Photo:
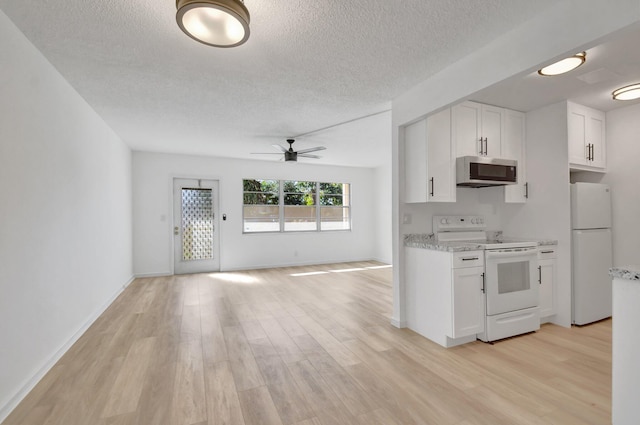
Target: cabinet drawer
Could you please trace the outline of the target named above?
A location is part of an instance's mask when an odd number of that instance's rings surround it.
[[[452,268],[478,267],[484,267],[484,251],[464,251],[462,252],[457,252],[453,253],[453,261]]]
[[[553,245],[554,246],[543,246],[539,247],[538,252],[538,259],[540,260],[549,259],[553,259],[557,258],[557,246]]]

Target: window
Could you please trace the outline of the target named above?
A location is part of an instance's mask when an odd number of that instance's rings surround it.
[[[321,230],[346,230],[350,229],[350,204],[349,189],[350,185],[337,183],[319,183],[320,203],[320,218]]]
[[[317,185],[315,182],[301,181],[284,181],[284,231],[317,231],[317,220],[316,193]]]
[[[350,185],[346,183],[324,183],[308,181],[279,180],[267,180],[245,179],[243,183],[243,213],[244,233],[271,232],[335,231],[340,230],[350,230],[351,226],[350,201]]]
[[[267,232],[280,231],[280,209],[279,202],[280,186],[278,180],[243,180],[244,194],[243,206],[244,232]]]

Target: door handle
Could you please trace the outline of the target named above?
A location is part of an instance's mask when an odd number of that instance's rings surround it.
[[[174,235],[179,235],[179,228],[180,227],[176,226],[174,228]]]
[[[586,147],[586,159],[589,160],[590,160],[590,144],[587,144]]]
[[[539,284],[543,283],[542,282],[541,270],[541,266],[538,266],[539,276]]]
[[[481,275],[482,279],[482,283],[481,292],[484,293],[485,293],[485,273],[482,273]]]

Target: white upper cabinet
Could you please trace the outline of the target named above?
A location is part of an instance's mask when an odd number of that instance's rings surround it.
[[[453,137],[452,139],[456,146],[456,152],[457,156],[478,156],[499,157],[502,149],[503,135],[504,128],[503,125],[504,109],[502,108],[467,101],[452,107],[453,121]]]
[[[451,110],[447,109],[425,119],[416,122],[405,127],[404,132],[405,166],[405,202],[409,203],[432,202],[455,202],[456,198],[455,163],[455,147],[451,139]]]
[[[568,132],[569,156],[570,168],[576,170],[605,171],[606,167],[605,115],[605,113],[588,107],[571,102],[567,102]]]
[[[525,203],[528,196],[528,184],[526,178],[525,136],[525,114],[520,112],[470,101],[466,101],[457,105],[452,108],[452,143],[456,143],[456,156],[485,156],[518,160],[518,184],[505,186],[505,202],[512,203]]]
[[[525,139],[525,114],[517,111],[504,110],[504,139],[502,152],[500,156],[503,158],[517,160],[517,185],[505,185],[505,202],[510,203],[524,203],[528,197],[528,183],[526,180]]]

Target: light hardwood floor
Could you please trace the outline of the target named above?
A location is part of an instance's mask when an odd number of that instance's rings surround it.
[[[320,425],[337,424],[534,425],[609,424],[611,387],[611,321],[605,321],[581,328],[567,329],[547,324],[535,333],[504,340],[493,345],[477,342],[446,350],[407,329],[397,329],[388,324],[391,311],[391,269],[372,262],[142,279],[137,278],[55,366],[3,423],[7,425],[156,425],[273,424]]]

